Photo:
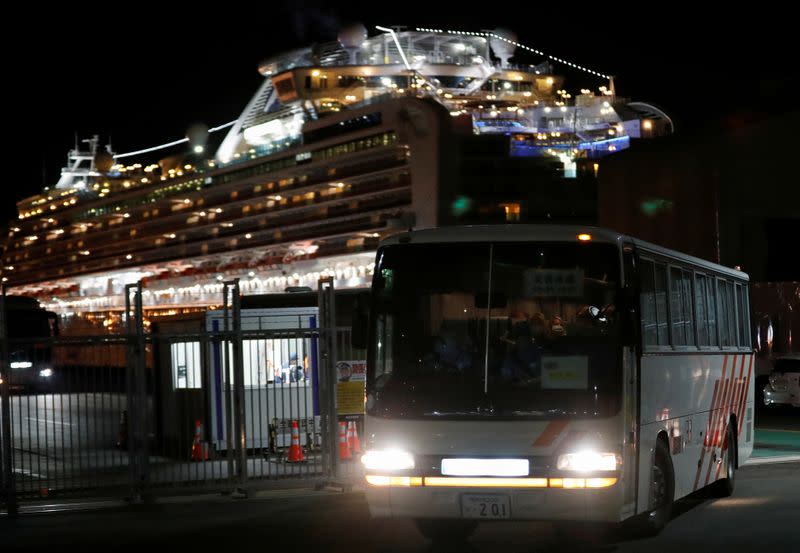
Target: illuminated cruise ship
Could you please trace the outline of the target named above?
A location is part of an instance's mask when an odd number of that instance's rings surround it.
[[[204,308],[220,302],[222,281],[239,276],[243,294],[281,293],[288,287],[316,286],[320,275],[334,275],[337,289],[368,286],[378,239],[398,230],[483,220],[592,222],[595,216],[596,175],[602,157],[630,147],[633,141],[672,133],[670,117],[654,106],[617,97],[612,77],[520,44],[511,33],[502,31],[470,32],[440,29],[376,28],[372,37],[359,24],[343,31],[336,42],[288,52],[260,63],[261,85],[235,122],[207,132],[194,130],[168,149],[116,155],[99,149],[96,137],[71,153],[57,185],[18,203],[18,219],[10,225],[3,254],[2,279],[11,294],[35,296],[49,309],[62,313],[112,313],[124,307],[124,285],[143,279],[145,307],[154,315]],[[567,92],[564,73],[595,82],[595,87]]]

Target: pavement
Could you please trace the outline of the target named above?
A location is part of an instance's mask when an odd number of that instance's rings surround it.
[[[418,552],[457,551],[461,553],[494,552],[502,549],[504,553],[585,550],[602,552],[667,551],[754,551],[768,545],[770,552],[800,551],[800,534],[795,530],[800,516],[800,412],[770,410],[758,414],[753,458],[737,472],[737,490],[732,498],[713,500],[700,493],[677,502],[672,522],[660,536],[643,541],[616,536],[601,544],[564,542],[565,536],[546,523],[494,523],[482,525],[466,544],[428,544],[408,520],[371,520],[361,491],[344,488],[311,489],[311,479],[273,480],[274,485],[293,488],[252,490],[247,500],[238,495],[211,493],[157,498],[153,503],[131,506],[116,497],[48,503],[49,499],[23,503],[23,515],[14,519],[0,516],[0,551],[53,551],[55,543],[60,550],[101,551],[139,551],[147,547],[211,550],[233,545],[277,549],[282,553],[322,551],[345,552]]]
[[[0,519],[0,542],[2,551],[44,551],[65,550],[96,551],[141,551],[145,548],[209,551],[233,547],[251,547],[284,553],[297,552],[387,553],[402,552],[434,553],[438,551],[529,553],[581,551],[612,552],[753,551],[767,547],[771,553],[800,551],[800,534],[795,530],[800,516],[800,462],[743,467],[737,475],[737,490],[732,498],[713,500],[698,494],[677,503],[672,521],[658,537],[638,540],[613,538],[600,544],[573,542],[547,523],[494,523],[481,525],[467,543],[429,544],[407,520],[370,520],[363,493],[303,489],[260,492],[246,500],[222,496],[195,496],[190,499],[175,498],[133,508],[104,505],[101,509],[23,516],[16,519]]]
[[[795,460],[800,461],[800,409],[782,407],[761,409],[756,411],[754,452],[748,464],[758,464],[791,461]]]

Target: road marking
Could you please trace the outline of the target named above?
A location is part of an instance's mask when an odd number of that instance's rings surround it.
[[[24,417],[28,420],[46,424],[55,424],[63,426],[73,426],[73,424],[71,423],[61,422],[53,420],[41,419],[33,417]]]
[[[796,462],[800,461],[800,455],[785,455],[787,456],[763,457],[752,457],[747,461],[745,462],[743,466],[750,466],[768,464],[783,463],[792,462]]]

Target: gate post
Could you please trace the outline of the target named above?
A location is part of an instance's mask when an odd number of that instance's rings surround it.
[[[337,355],[335,300],[334,277],[321,277],[318,284],[318,299],[320,322],[320,372],[319,376],[320,396],[320,409],[323,434],[323,465],[325,474],[329,479],[337,480],[340,476],[340,469],[339,456],[337,451],[338,423],[336,404],[336,372],[335,367]]]
[[[239,278],[223,283],[223,303],[226,331],[230,331],[227,337],[232,348],[233,388],[233,437],[235,449],[236,478],[232,481],[236,483],[237,491],[246,495],[247,467],[246,430],[244,382],[244,372],[242,352],[241,308]]]
[[[142,282],[125,285],[127,350],[127,372],[126,376],[129,431],[128,449],[129,457],[129,473],[132,492],[131,503],[142,503],[149,483],[148,465],[149,461],[148,442],[148,415],[146,373],[146,361],[142,293]]]
[[[5,301],[6,290],[4,285],[0,285],[0,374],[6,376],[0,384],[0,402],[2,406],[0,412],[0,434],[2,434],[2,444],[0,444],[0,458],[2,462],[0,469],[0,482],[2,486],[0,490],[0,503],[5,503],[8,514],[16,517],[18,509],[13,468],[11,430],[10,379],[7,335]]]

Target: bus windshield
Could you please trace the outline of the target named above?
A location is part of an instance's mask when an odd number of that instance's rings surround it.
[[[586,243],[514,243],[406,244],[386,246],[380,250],[373,285],[373,313],[369,348],[367,413],[385,418],[510,418],[601,417],[617,413],[620,404],[621,373],[619,325],[615,304],[619,288],[620,256],[615,245]]]

